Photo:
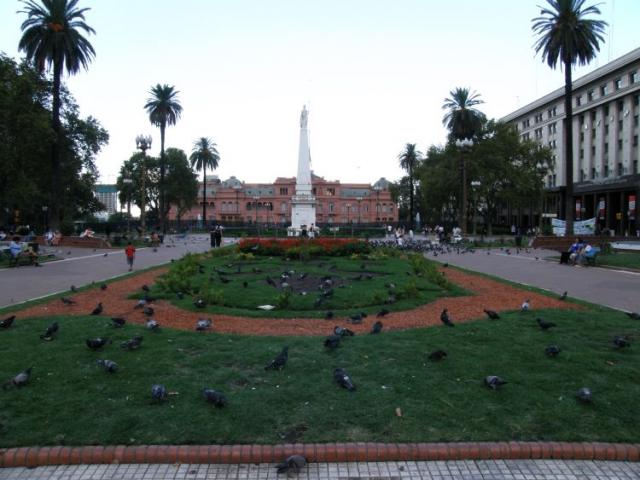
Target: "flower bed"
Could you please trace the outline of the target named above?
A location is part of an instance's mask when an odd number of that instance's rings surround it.
[[[240,251],[246,253],[252,253],[256,255],[281,256],[296,256],[300,255],[317,256],[321,255],[340,256],[349,256],[354,254],[369,253],[371,249],[370,245],[366,241],[354,239],[336,238],[326,238],[322,237],[313,239],[295,238],[276,239],[252,238],[241,239],[238,245]]]

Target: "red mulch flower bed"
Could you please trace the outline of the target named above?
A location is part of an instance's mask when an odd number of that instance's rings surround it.
[[[484,277],[449,268],[442,270],[451,281],[474,293],[472,296],[443,298],[412,310],[391,313],[384,317],[385,330],[406,329],[442,325],[439,318],[442,310],[447,307],[452,320],[457,323],[485,317],[483,309],[490,309],[495,311],[518,310],[525,299],[530,299],[531,309],[557,308],[572,309],[579,306],[550,297],[527,291]],[[230,333],[254,335],[327,335],[336,324],[345,324],[345,319],[336,318],[332,320],[295,318],[291,319],[249,318],[182,310],[165,301],[153,302],[154,317],[162,327],[166,327],[193,331],[198,318],[207,317],[213,320],[213,331],[219,333]],[[145,317],[141,310],[134,310],[135,300],[126,298],[133,292],[140,291],[142,284],[151,285],[159,275],[166,272],[167,268],[160,268],[110,283],[107,289],[103,291],[97,288],[72,295],[77,304],[69,306],[65,305],[58,299],[22,310],[18,317],[65,315],[88,315],[100,301],[104,304],[104,317],[123,316],[131,323],[145,324]],[[354,332],[368,332],[377,318],[370,316],[360,325],[348,325]]]

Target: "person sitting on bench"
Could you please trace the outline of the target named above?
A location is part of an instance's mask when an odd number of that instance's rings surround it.
[[[572,265],[576,265],[576,260],[577,260],[580,253],[585,246],[585,244],[581,238],[577,238],[575,243],[571,245],[570,249],[569,250],[569,259]]]

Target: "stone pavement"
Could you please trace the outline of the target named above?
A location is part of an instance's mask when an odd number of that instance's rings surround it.
[[[640,464],[625,462],[537,460],[477,460],[469,461],[334,463],[313,463],[292,478],[327,480],[398,480],[402,479],[467,480],[583,480],[587,479],[612,480],[623,480],[640,479]],[[257,479],[264,480],[288,477],[284,475],[278,475],[274,464],[144,464],[50,466],[31,469],[23,468],[12,468],[0,469],[0,480],[154,480]]]
[[[544,260],[545,257],[558,256],[557,252],[545,250],[520,250],[519,254],[513,248],[510,255],[496,247],[487,255],[487,249],[479,249],[472,253],[458,254],[454,252],[435,257],[431,254],[426,254],[427,258],[475,271],[493,275],[498,277],[552,291],[558,294],[568,291],[568,296],[626,311],[640,311],[640,273],[599,267],[574,267]]]

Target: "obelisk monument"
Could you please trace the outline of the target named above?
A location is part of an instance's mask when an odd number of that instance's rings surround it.
[[[315,227],[316,220],[315,199],[313,195],[311,177],[311,163],[308,134],[307,126],[308,120],[308,111],[304,105],[300,118],[300,133],[298,163],[295,194],[292,198],[292,223],[290,231],[290,235],[300,235],[303,230],[309,231],[310,228]]]

